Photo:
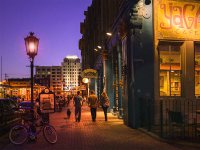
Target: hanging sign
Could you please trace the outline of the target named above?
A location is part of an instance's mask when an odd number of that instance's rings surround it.
[[[189,0],[180,1],[170,0],[157,0],[157,3],[155,7],[157,8],[157,24],[158,38],[161,39],[169,38],[172,39],[188,39],[195,40],[193,39],[199,40],[200,38],[200,2]]]
[[[98,76],[98,74],[96,70],[92,69],[87,69],[83,70],[83,72],[81,73],[81,77],[84,78],[97,78]]]

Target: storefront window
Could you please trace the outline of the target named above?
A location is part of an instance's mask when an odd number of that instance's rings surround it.
[[[160,96],[181,96],[181,44],[179,43],[161,43],[163,44],[159,45],[160,71]]]
[[[200,96],[200,44],[196,44],[198,45],[195,45],[195,96],[198,97]]]

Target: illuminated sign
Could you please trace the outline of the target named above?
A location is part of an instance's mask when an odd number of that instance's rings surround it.
[[[158,8],[157,18],[157,22],[158,38],[164,38],[183,39],[190,39],[194,40],[195,39],[199,40],[200,38],[200,2],[190,1],[186,1],[162,0],[158,0],[158,6],[155,7]]]
[[[79,90],[86,90],[86,86],[85,85],[81,85],[79,88]]]
[[[46,89],[43,90],[39,95],[39,99],[40,109],[42,113],[46,113],[55,112],[55,94],[53,92],[46,88]]]
[[[97,78],[98,76],[98,74],[96,70],[92,69],[86,69],[81,73],[81,77],[84,78]]]

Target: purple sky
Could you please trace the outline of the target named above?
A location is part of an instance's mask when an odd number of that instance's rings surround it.
[[[78,42],[81,37],[80,30],[80,22],[83,22],[84,18],[84,11],[88,9],[86,8],[92,4],[92,0],[0,0],[0,55],[3,59],[2,68],[3,80],[6,72],[10,78],[17,77],[30,77],[30,68],[25,66],[31,65],[30,64],[25,48],[24,39],[32,30],[40,40],[38,54],[35,58],[34,65],[61,65],[61,62],[66,55],[77,55],[80,59],[80,51],[78,47]]]

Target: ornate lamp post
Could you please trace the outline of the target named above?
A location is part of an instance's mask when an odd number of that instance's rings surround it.
[[[29,55],[30,60],[31,76],[31,106],[32,110],[34,108],[33,97],[33,72],[34,62],[34,58],[37,54],[38,50],[39,40],[37,37],[35,37],[33,32],[30,32],[30,36],[29,34],[25,39],[24,37],[25,42],[26,50],[28,57]]]

